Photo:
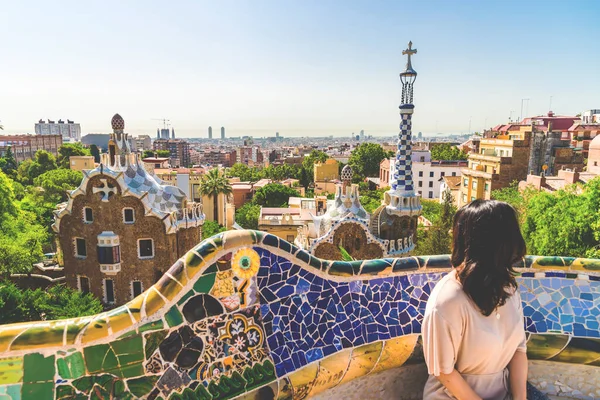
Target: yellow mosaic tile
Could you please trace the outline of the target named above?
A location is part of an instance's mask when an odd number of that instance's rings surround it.
[[[600,350],[596,350],[600,347],[600,340],[588,338],[584,339],[580,338],[571,338],[571,339],[565,349],[549,360],[553,361],[579,364],[587,364],[592,363],[600,359]]]
[[[352,353],[352,348],[342,350],[339,352],[323,359],[319,363],[319,367],[316,380],[310,393],[310,396],[312,396],[336,386],[340,382],[347,370],[349,365]]]
[[[402,366],[414,351],[417,342],[420,335],[410,335],[402,336],[385,341],[378,361],[371,373],[375,373]]]
[[[230,270],[225,271],[217,272],[215,282],[209,294],[218,298],[222,298],[230,296],[235,294],[233,279],[233,272],[234,271]]]
[[[126,329],[132,326],[133,322],[129,313],[126,307],[123,306],[111,311],[107,315],[109,322],[113,335]]]
[[[350,381],[358,377],[363,376],[371,372],[379,359],[383,346],[383,342],[377,342],[354,348],[351,357],[349,367],[340,384]]]
[[[23,357],[8,357],[0,359],[0,385],[13,384],[22,382],[23,376]]]
[[[291,373],[288,377],[290,380],[293,390],[294,395],[293,396],[294,400],[299,399],[304,399],[308,395],[317,376],[318,368],[318,363],[307,365],[300,369]]]
[[[96,317],[94,316],[86,316],[88,317],[83,317],[71,319],[65,321],[65,340],[67,345],[71,345],[75,344],[75,343],[85,327]]]
[[[250,231],[240,230],[236,230],[232,231],[226,231],[223,237],[223,250],[229,250],[240,247],[247,246],[251,246],[255,244],[254,235],[252,235]]]
[[[9,350],[9,347],[17,335],[24,331],[32,325],[29,323],[24,323],[22,324],[7,325],[0,327],[0,352],[4,352]]]
[[[134,299],[125,305],[127,306],[131,314],[138,323],[142,318],[141,313],[141,311],[142,307],[145,296],[144,294],[141,294]]]
[[[153,287],[161,293],[164,297],[170,301],[174,299],[182,290],[182,285],[175,280],[166,273]]]
[[[152,315],[162,307],[165,305],[165,301],[163,299],[159,294],[154,287],[152,289],[146,292],[146,299],[144,307],[145,307],[145,316],[148,317]]]
[[[293,389],[291,383],[287,377],[284,377],[278,381],[279,388],[279,392],[277,396],[275,398],[278,400],[292,400],[293,398]]]
[[[62,346],[63,344],[64,328],[51,329],[49,323],[37,323],[22,333],[15,339],[10,347],[11,350],[35,349],[40,348]]]
[[[545,334],[531,334],[527,344],[527,354],[530,359],[546,360],[558,355],[569,341],[569,336],[556,334],[551,335]]]
[[[105,320],[106,314],[100,314],[99,316],[89,323],[82,335],[81,340],[82,344],[88,343],[104,338],[108,336],[108,324],[106,318]]]

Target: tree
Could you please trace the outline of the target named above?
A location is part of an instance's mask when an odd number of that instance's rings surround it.
[[[70,169],[69,158],[72,156],[86,156],[90,155],[90,150],[86,148],[80,143],[65,143],[60,147],[58,151],[59,155],[57,161],[60,168]]]
[[[18,273],[29,272],[33,264],[39,261],[43,254],[43,247],[48,239],[48,234],[45,228],[36,222],[34,214],[20,210],[18,216],[14,216],[5,214],[5,217],[0,225],[0,273]]]
[[[15,171],[16,173],[17,166],[17,162],[12,151],[12,150],[11,146],[8,146],[5,154],[3,158],[2,167],[2,172],[10,176],[14,176]]]
[[[260,214],[260,206],[251,202],[248,202],[241,207],[236,211],[235,218],[237,223],[242,227],[246,229],[258,229],[258,221]]]
[[[43,188],[45,197],[57,203],[68,200],[66,192],[76,189],[80,185],[83,178],[82,172],[68,169],[56,169],[44,173],[35,179],[34,182],[36,186]]]
[[[218,222],[218,197],[222,194],[226,196],[230,195],[232,192],[232,187],[227,177],[223,174],[222,174],[218,168],[213,168],[201,177],[200,194],[205,195],[213,198],[213,220]]]
[[[152,158],[156,156],[159,157],[166,158],[170,158],[171,154],[169,150],[145,150],[142,155],[142,158]]]
[[[361,191],[360,201],[363,207],[367,212],[372,213],[382,204],[384,194],[387,189],[378,189],[372,191],[366,190],[368,191]]]
[[[6,215],[16,216],[18,213],[18,209],[17,205],[12,181],[5,173],[0,171],[0,222],[4,219]]]
[[[210,238],[211,237],[221,232],[227,231],[225,230],[227,229],[218,223],[219,222],[213,221],[205,221],[202,227],[202,239]]]
[[[259,180],[263,177],[258,168],[252,167],[248,167],[250,166],[240,163],[235,163],[233,166],[227,169],[226,173],[228,177],[238,177],[241,181],[248,182],[254,182]]]
[[[301,195],[295,190],[287,186],[275,183],[271,183],[266,185],[255,192],[253,200],[253,203],[266,207],[281,207],[288,203],[289,197],[298,197]]]
[[[89,150],[90,150],[90,154],[94,157],[94,161],[97,163],[100,163],[100,150],[97,145],[93,144],[91,144]]]
[[[348,164],[352,167],[354,174],[355,182],[363,181],[365,177],[370,177],[379,176],[380,162],[387,157],[387,152],[379,144],[373,143],[362,143],[352,151]]]
[[[451,190],[447,189],[443,192],[442,203],[438,203],[439,207],[434,208],[436,212],[429,215],[433,224],[431,227],[419,227],[417,234],[418,237],[415,255],[435,255],[448,254],[451,252],[452,240],[451,232],[454,214],[456,213],[456,208],[453,204]],[[432,205],[436,202],[431,201],[424,204],[431,203],[429,207],[433,211]]]
[[[97,314],[103,310],[102,305],[99,300],[95,298],[90,294],[85,294],[59,284],[47,290],[38,289],[34,290],[29,289],[21,290],[12,282],[5,281],[0,284],[0,323],[5,324],[30,321],[64,319]]]
[[[467,154],[465,153],[457,147],[452,145],[448,143],[443,143],[435,145],[431,149],[431,160],[446,160],[450,161],[463,160],[467,160]]]
[[[52,153],[44,150],[38,150],[33,160],[26,160],[19,165],[16,176],[18,181],[24,184],[30,185],[33,183],[34,179],[48,171],[54,170],[58,168],[56,159]]]

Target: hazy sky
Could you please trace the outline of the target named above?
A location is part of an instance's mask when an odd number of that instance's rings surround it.
[[[600,1],[531,1],[453,0],[431,1],[299,1],[223,1],[20,1],[0,0],[0,118],[7,132],[30,133],[37,119],[73,119],[81,123],[83,132],[109,132],[111,116],[118,111],[125,119],[127,132],[154,134],[160,123],[152,118],[169,118],[179,136],[206,136],[207,126],[226,127],[228,135],[272,136],[278,130],[283,136],[346,134],[362,130],[373,135],[391,135],[398,131],[400,88],[398,74],[406,65],[401,53],[411,39],[418,50],[412,65],[419,74],[415,86],[413,131],[457,133],[468,131],[470,117],[473,131],[507,121],[509,116],[519,117],[522,98],[529,98],[528,114],[547,113],[552,95],[552,109],[559,114],[574,114],[590,108],[600,108],[600,22]]]

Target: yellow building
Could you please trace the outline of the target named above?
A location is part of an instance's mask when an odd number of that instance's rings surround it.
[[[289,207],[285,208],[277,208],[261,207],[258,223],[258,230],[267,232],[279,237],[291,243],[293,243],[298,233],[298,228],[305,226],[311,221],[310,210]]]
[[[95,168],[95,162],[93,156],[70,156],[69,161],[70,169],[80,171],[87,170],[91,170]]]
[[[458,201],[458,206],[460,207],[476,199],[491,199],[491,191],[510,186],[510,182],[523,180],[527,175],[529,156],[530,135],[525,133],[523,140],[510,139],[505,135],[495,138],[481,139],[479,153],[470,153],[468,157],[468,168],[461,170],[462,178]]]
[[[314,182],[325,181],[339,180],[339,163],[334,159],[329,158],[324,162],[316,162],[314,165]]]

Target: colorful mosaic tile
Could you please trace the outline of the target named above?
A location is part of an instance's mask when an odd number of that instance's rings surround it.
[[[320,260],[271,235],[252,231],[237,231],[218,235],[200,244],[169,270],[167,278],[126,305],[94,317],[0,327],[0,399],[107,399],[111,398],[186,399],[269,398],[300,399],[338,388],[372,375],[423,363],[420,332],[424,309],[431,290],[449,268],[449,257],[443,256],[346,262]],[[600,276],[595,273],[597,261],[554,257],[526,257],[521,264],[519,281],[528,335],[528,356],[535,361],[596,370],[600,365]],[[537,375],[534,383],[547,382]]]

